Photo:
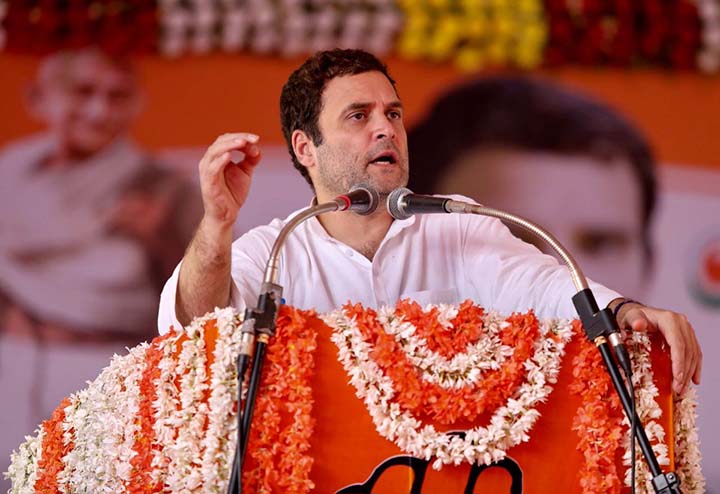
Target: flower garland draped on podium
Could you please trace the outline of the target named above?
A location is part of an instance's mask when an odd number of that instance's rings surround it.
[[[538,320],[532,312],[505,317],[467,302],[457,306],[421,306],[406,300],[375,311],[352,303],[334,312],[319,316],[285,306],[280,312],[277,335],[271,341],[251,434],[243,482],[250,493],[333,492],[365,480],[382,459],[404,454],[430,462],[427,482],[441,482],[447,492],[463,484],[469,466],[491,464],[509,456],[520,464],[528,492],[542,492],[533,486],[544,479],[551,493],[564,484],[549,481],[564,475],[567,489],[587,493],[620,492],[629,482],[628,427],[596,350],[585,340],[577,320]],[[184,331],[173,331],[118,357],[88,387],[64,400],[49,419],[19,447],[9,471],[14,493],[127,492],[226,492],[236,434],[235,360],[238,349],[240,316],[231,309],[220,309],[196,320]],[[695,398],[692,390],[681,399],[670,400],[668,356],[645,334],[634,334],[629,341],[635,369],[638,411],[661,464],[678,472],[685,493],[704,491],[694,419]],[[639,457],[639,492],[650,492],[648,471]],[[405,472],[392,486],[408,489],[413,476]]]

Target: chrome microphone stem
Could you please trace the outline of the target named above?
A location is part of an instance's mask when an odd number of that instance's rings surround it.
[[[493,217],[518,226],[528,231],[545,242],[559,257],[568,268],[574,284],[578,292],[588,288],[587,280],[579,266],[573,257],[554,236],[538,225],[526,219],[504,211],[476,204],[472,204],[460,201],[451,200],[446,203],[447,212],[456,213],[476,214]]]
[[[312,217],[329,212],[334,212],[342,209],[346,205],[337,200],[327,202],[309,207],[298,214],[290,220],[281,230],[273,246],[265,269],[263,281],[263,286],[276,284],[279,270],[279,254],[287,238],[298,225],[304,221]]]
[[[448,213],[475,214],[493,217],[520,227],[541,239],[557,254],[570,271],[571,276],[578,293],[572,298],[589,339],[598,346],[603,360],[630,423],[635,425],[630,439],[634,441],[636,436],[652,476],[652,482],[655,492],[659,494],[680,494],[679,479],[674,472],[664,473],[660,468],[659,463],[634,409],[634,403],[616,365],[611,356],[607,340],[609,340],[617,359],[625,370],[628,383],[632,380],[631,362],[617,327],[617,322],[608,308],[599,310],[585,277],[580,268],[572,256],[553,235],[534,223],[521,217],[496,209],[460,201],[450,200],[443,207]]]

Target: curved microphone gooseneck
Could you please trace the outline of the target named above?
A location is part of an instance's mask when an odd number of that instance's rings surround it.
[[[266,348],[270,338],[274,336],[277,313],[281,300],[283,289],[277,282],[280,252],[288,237],[299,224],[311,218],[325,213],[341,211],[351,211],[361,215],[371,214],[377,208],[379,201],[379,194],[369,186],[361,184],[352,187],[348,193],[338,196],[330,201],[308,207],[289,220],[279,233],[273,245],[266,267],[257,306],[253,309],[246,309],[241,329],[241,342],[237,361],[238,377],[238,439],[227,494],[242,494],[242,466],[246,451],[254,410],[256,398],[263,367]],[[243,382],[252,356],[253,366],[250,376],[246,399],[241,414],[242,392]]]

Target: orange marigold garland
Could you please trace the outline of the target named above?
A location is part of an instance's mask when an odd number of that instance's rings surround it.
[[[65,431],[63,426],[65,419],[65,409],[72,406],[71,398],[65,398],[55,410],[50,419],[42,423],[43,436],[42,445],[42,453],[39,459],[37,467],[38,471],[34,489],[37,494],[57,494],[61,493],[58,478],[65,467],[63,457],[73,448],[72,441],[65,441]]]
[[[394,384],[397,400],[404,411],[425,415],[442,424],[451,424],[460,419],[471,421],[484,413],[495,409],[508,399],[519,386],[527,372],[523,364],[534,353],[534,345],[539,333],[539,324],[533,313],[514,315],[508,318],[497,337],[502,345],[511,349],[511,353],[501,366],[482,374],[482,378],[472,381],[464,380],[463,386],[448,390],[425,379],[423,370],[434,370],[440,367],[438,360],[424,359],[426,369],[420,369],[409,360],[407,354],[397,340],[407,336],[390,333],[383,328],[383,318],[379,318],[373,309],[364,309],[360,304],[345,307],[348,316],[355,319],[357,326],[367,343],[372,345],[371,357]],[[437,320],[440,313],[438,307],[433,307],[425,314],[415,302],[402,301],[398,305],[397,316],[414,327],[408,328],[427,337],[420,338],[411,346],[416,348],[431,347],[441,348],[445,357],[457,355],[463,351],[473,351],[468,346],[479,339],[484,323],[480,317],[484,312],[469,301],[462,304],[453,318],[449,322],[451,329],[455,329],[454,324],[460,323],[460,335],[457,345],[451,345],[455,332],[448,336],[448,330]]]
[[[435,460],[435,465],[476,461],[487,463],[501,459],[509,448],[529,438],[529,432],[539,415],[535,405],[547,397],[556,378],[562,353],[573,332],[567,321],[537,321],[531,313],[503,319],[474,305],[428,307],[424,312],[416,304],[402,303],[397,311],[387,307],[376,312],[356,306],[354,320],[341,310],[323,317],[334,329],[333,339],[340,351],[340,359],[381,434],[409,454]],[[85,390],[64,401],[34,438],[28,438],[13,457],[9,473],[13,483],[12,494],[56,493],[88,487],[97,492],[117,486],[129,493],[174,492],[181,483],[190,492],[224,492],[234,447],[236,407],[234,362],[240,318],[234,310],[222,308],[197,320],[183,332],[173,332],[147,346],[135,347],[128,356],[118,358]],[[306,319],[312,314],[283,306],[278,322],[278,333],[268,347],[266,369],[258,401],[244,479],[246,488],[257,493],[306,493],[312,489],[310,443],[313,428],[311,379],[318,336]],[[433,380],[437,393],[449,395],[464,386],[478,389],[501,365],[487,362],[499,354],[502,367],[512,368],[513,358],[535,345],[535,350],[522,364],[527,368],[520,381],[506,380],[504,385],[514,389],[502,406],[478,405],[495,412],[487,427],[478,426],[466,432],[465,438],[447,435],[421,423],[400,406],[394,396],[403,393],[404,381],[393,382],[383,370],[396,367],[399,357],[384,349],[378,363],[374,359],[377,342],[400,353],[408,370],[424,359],[435,361],[454,378]],[[574,422],[585,464],[579,478],[580,489],[587,493],[619,492],[621,483],[616,466],[626,434],[619,405],[595,348],[581,337],[580,353],[574,360],[573,392],[583,397]],[[693,409],[696,403],[692,393],[675,403],[677,471],[690,493],[701,492],[704,485],[700,469]],[[645,384],[640,387],[638,405],[647,407],[658,391]],[[637,361],[642,383],[652,382],[643,359]],[[462,335],[454,345],[447,336],[451,327],[458,327]],[[481,367],[476,376],[457,371],[471,364]],[[421,352],[405,352],[421,340],[425,346]],[[359,329],[358,322],[373,334],[368,340]],[[662,448],[662,432],[657,430],[655,447]],[[182,464],[188,478],[181,478],[175,469]],[[656,419],[657,409],[642,411]],[[102,464],[94,465],[88,458],[97,458]],[[488,355],[468,357],[482,350]],[[413,371],[427,379],[427,371]],[[498,340],[486,345],[483,340]]]
[[[288,307],[282,307],[278,318],[277,333],[269,345],[260,391],[257,398],[255,415],[248,448],[249,467],[244,471],[244,483],[250,491],[258,494],[275,493],[300,494],[308,492],[315,487],[309,476],[313,460],[308,454],[312,434],[315,422],[311,415],[313,399],[310,385],[314,367],[313,353],[317,345],[317,333],[308,325],[302,312]]]
[[[406,381],[396,381],[389,372],[404,352],[394,344],[412,340],[415,328],[395,315],[390,308],[381,309],[378,316],[374,310],[348,304],[344,309],[323,315],[323,319],[333,330],[332,340],[338,346],[340,359],[359,398],[363,400],[379,434],[394,443],[404,452],[425,459],[435,458],[434,467],[439,468],[444,464],[458,464],[468,462],[488,464],[504,458],[508,449],[530,438],[528,433],[539,416],[536,406],[547,398],[556,380],[565,344],[572,335],[568,321],[553,321],[542,325],[534,354],[522,363],[526,373],[526,380],[512,391],[503,405],[496,408],[486,427],[478,425],[466,431],[464,437],[438,432],[433,425],[423,424],[418,418],[402,408],[396,395],[405,393]],[[533,314],[510,317],[501,327],[524,327],[529,319],[536,321]],[[440,356],[428,356],[427,352],[419,358],[447,365]],[[445,312],[444,320],[453,319],[448,315],[454,308],[446,306],[440,310]],[[408,344],[408,348],[419,348],[423,343],[417,340]],[[437,392],[446,396],[451,395],[447,388]],[[461,375],[457,381],[464,385]],[[432,373],[438,370],[431,366]]]
[[[485,313],[484,309],[474,304],[469,300],[464,302],[457,308],[457,312],[450,321],[442,321],[440,307],[430,307],[427,312],[416,302],[407,299],[399,301],[395,308],[396,315],[414,326],[418,336],[426,341],[428,349],[445,357],[451,357],[479,339],[485,329],[482,317]]]
[[[143,373],[139,384],[140,394],[136,421],[139,428],[133,447],[135,455],[129,462],[132,468],[130,480],[126,484],[126,490],[128,494],[150,494],[161,490],[161,484],[152,478],[152,472],[154,453],[160,446],[156,441],[154,428],[155,424],[155,415],[152,404],[157,400],[157,392],[156,383],[159,379],[161,374],[159,366],[164,354],[160,345],[173,334],[168,334],[155,340],[147,349],[145,355]]]
[[[574,322],[574,329],[580,340],[580,350],[573,360],[573,372],[574,380],[570,387],[572,393],[580,396],[582,405],[578,408],[572,426],[578,437],[578,450],[582,453],[584,467],[579,473],[579,481],[582,492],[589,494],[612,493],[619,492],[622,484],[616,467],[616,454],[619,450],[624,432],[621,423],[621,405],[614,390],[609,376],[603,369],[604,365],[597,349],[584,335],[579,322]]]
[[[179,405],[170,420],[177,431],[175,438],[163,446],[163,454],[169,460],[165,485],[170,492],[198,492],[202,491],[201,460],[205,445],[204,440],[208,413],[207,392],[209,388],[208,369],[208,354],[204,336],[206,319],[195,320],[184,332],[185,338],[179,346],[180,352],[177,361],[175,381],[180,393],[175,398]]]

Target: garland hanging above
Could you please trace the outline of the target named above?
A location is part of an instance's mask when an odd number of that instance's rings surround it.
[[[158,52],[170,57],[219,51],[298,56],[333,47],[360,48],[382,55],[394,54],[407,59],[455,63],[461,70],[474,71],[487,67],[517,67],[523,69],[571,64],[620,66],[651,65],[715,73],[720,71],[720,0],[648,0],[644,1],[506,0],[358,0],[353,2],[314,0],[161,0],[150,2],[138,0],[45,2],[40,0],[0,1],[0,48],[16,52],[42,53],[61,48],[97,44],[112,52]]]

